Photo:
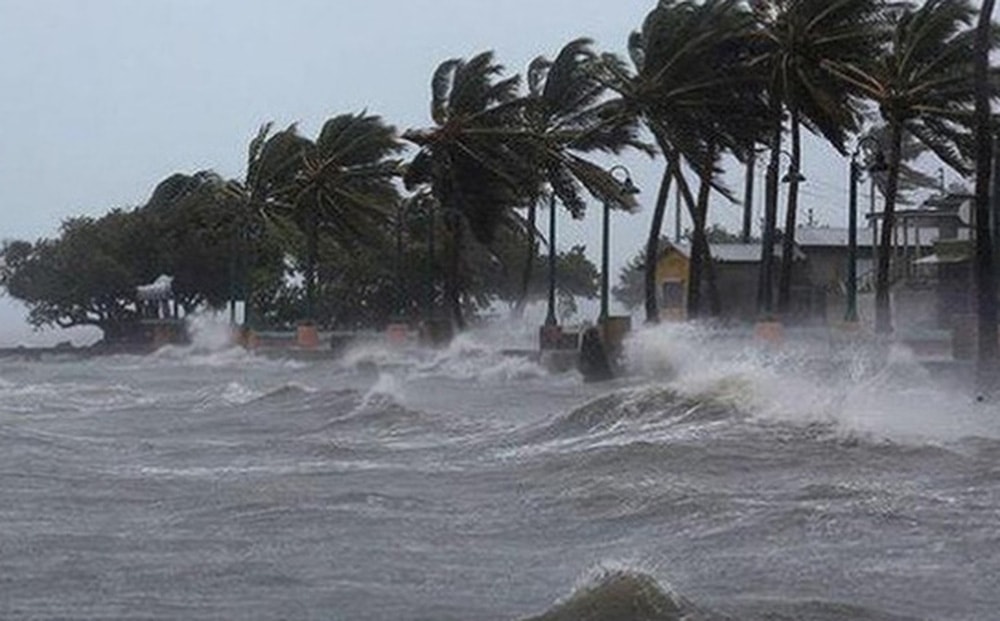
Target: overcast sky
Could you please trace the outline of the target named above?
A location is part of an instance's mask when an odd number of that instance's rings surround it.
[[[172,173],[211,168],[230,178],[242,176],[246,146],[260,124],[272,120],[281,125],[297,121],[305,134],[314,135],[326,117],[367,109],[402,129],[429,125],[429,77],[441,60],[492,49],[510,72],[519,72],[539,53],[552,57],[563,44],[579,36],[593,37],[599,50],[622,52],[627,35],[655,4],[655,0],[282,0],[0,0],[0,238],[35,238],[55,235],[60,222],[66,217],[143,204],[156,183]],[[802,220],[812,209],[816,222],[842,227],[846,218],[846,163],[831,150],[814,141],[806,145],[803,172],[809,180],[802,188]],[[624,263],[643,242],[663,162],[637,156],[623,158],[642,190],[640,214],[616,216],[613,222],[614,268]],[[582,223],[561,218],[561,246],[585,242],[594,260],[600,243],[596,204]],[[0,345],[25,339],[24,310],[5,298],[0,300]],[[737,231],[740,207],[713,202],[711,219]],[[742,193],[742,172],[734,169],[728,180]],[[758,176],[758,207],[763,185]]]

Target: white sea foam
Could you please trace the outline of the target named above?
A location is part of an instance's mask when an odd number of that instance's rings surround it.
[[[868,343],[842,344],[819,338],[808,341],[789,340],[778,348],[758,343],[738,333],[726,333],[690,323],[665,325],[638,330],[625,346],[630,365],[648,378],[664,382],[686,397],[731,405],[759,419],[801,424],[828,423],[840,434],[909,443],[948,442],[971,436],[1000,438],[1000,408],[991,403],[977,403],[971,396],[948,388],[934,378],[909,349],[898,344],[887,347]]]
[[[376,404],[381,403],[387,400],[397,404],[402,404],[405,396],[403,390],[403,385],[397,376],[391,373],[380,373],[377,380],[367,391],[363,396],[359,405],[359,409],[369,408]]]

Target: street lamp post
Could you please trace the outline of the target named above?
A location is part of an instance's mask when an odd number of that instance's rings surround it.
[[[603,324],[606,322],[609,316],[609,262],[610,208],[610,204],[605,200],[603,207],[602,242],[601,276],[600,299],[600,307],[599,322]]]
[[[602,324],[606,323],[609,317],[609,286],[610,236],[610,203],[605,201],[603,207],[602,240],[601,280],[600,297],[600,309],[599,322]],[[609,174],[613,175],[620,170],[625,176],[621,182],[624,193],[633,195],[638,193],[639,191],[632,181],[629,170],[624,165],[616,165],[609,169]]]
[[[847,294],[844,322],[849,323],[858,323],[857,298],[857,200],[858,187],[861,173],[861,165],[856,161],[863,146],[869,142],[874,144],[874,162],[866,168],[870,172],[878,172],[886,169],[884,157],[877,140],[872,136],[865,136],[859,142],[850,159],[849,170],[850,185],[849,190],[848,239]]]
[[[848,235],[847,297],[844,321],[848,323],[858,323],[857,300],[857,189],[860,173],[856,157],[857,151],[852,154],[849,166],[850,187],[849,192]]]

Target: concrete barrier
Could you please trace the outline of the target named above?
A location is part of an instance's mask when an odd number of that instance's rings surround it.
[[[754,339],[761,342],[776,345],[784,341],[784,328],[782,322],[770,320],[757,322],[754,327]]]
[[[316,324],[302,324],[297,327],[296,336],[296,343],[298,347],[309,349],[316,349],[319,345],[319,333]]]

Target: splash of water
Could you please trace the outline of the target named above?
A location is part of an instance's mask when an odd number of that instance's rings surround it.
[[[790,340],[777,348],[752,341],[748,334],[687,323],[642,328],[626,342],[626,354],[630,367],[650,381],[669,386],[684,398],[730,405],[756,418],[793,424],[827,424],[844,436],[918,444],[952,442],[969,436],[1000,438],[1000,406],[980,403],[942,382],[907,348],[896,343],[888,346],[858,339],[850,340],[834,338],[829,334],[816,334],[814,338]]]
[[[190,316],[187,321],[188,332],[190,337],[190,347],[193,352],[217,352],[231,349],[236,346],[233,337],[233,327],[225,316],[212,312],[200,312]]]

